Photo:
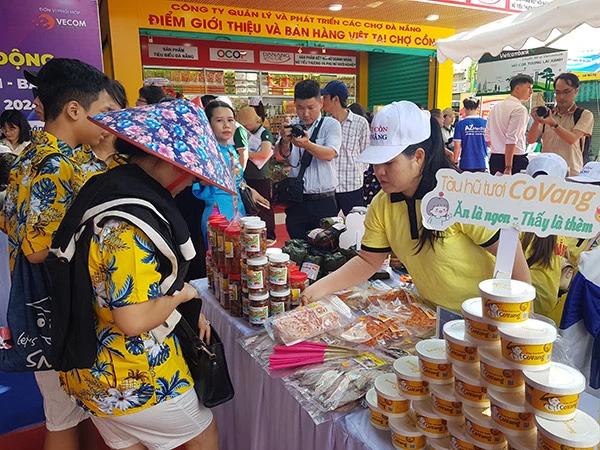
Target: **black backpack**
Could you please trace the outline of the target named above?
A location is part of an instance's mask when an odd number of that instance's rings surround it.
[[[591,136],[583,136],[583,145],[580,144],[582,148],[582,156],[584,165],[590,161],[590,156]],[[580,118],[582,114],[585,110],[583,108],[577,107],[574,113],[574,125],[576,125]]]

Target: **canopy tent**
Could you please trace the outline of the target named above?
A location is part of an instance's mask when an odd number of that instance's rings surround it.
[[[600,13],[599,0],[553,0],[552,2],[536,8],[492,22],[469,31],[463,32],[444,39],[438,40],[436,44],[438,60],[443,63],[449,58],[457,63],[468,57],[477,60],[485,53],[489,53],[495,56],[508,47],[516,50],[524,48],[529,38],[534,38],[543,42],[554,36],[558,37],[567,34],[584,23],[600,29]]]

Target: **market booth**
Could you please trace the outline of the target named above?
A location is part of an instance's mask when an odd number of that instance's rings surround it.
[[[124,2],[109,0],[101,3],[101,16],[105,70],[124,84],[130,99],[137,98],[137,91],[146,78],[166,78],[176,90],[187,95],[207,93],[226,94],[242,105],[249,97],[261,95],[276,113],[286,109],[286,102],[292,99],[294,81],[312,76],[325,83],[334,75],[348,83],[354,99],[369,108],[402,99],[430,106],[451,104],[452,64],[438,64],[435,60],[435,39],[452,35],[453,29],[399,23],[381,22],[231,7],[218,7],[181,1],[141,0]]]

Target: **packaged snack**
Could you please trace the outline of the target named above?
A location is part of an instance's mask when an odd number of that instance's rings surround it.
[[[389,420],[387,415],[378,407],[377,396],[375,389],[371,388],[367,393],[365,397],[368,406],[370,410],[370,421],[371,425],[377,429],[385,431],[389,430]]]
[[[416,415],[416,422],[417,426],[423,433],[423,434],[429,438],[439,438],[450,435],[449,434],[447,426],[447,421],[438,414],[433,408],[431,399],[428,399],[420,401],[413,401],[412,405]]]
[[[534,429],[528,433],[525,434],[511,435],[510,434],[505,436],[508,443],[508,450],[537,450],[537,432],[534,426]]]
[[[450,362],[455,365],[474,364],[478,366],[479,360],[476,347],[467,340],[465,336],[465,320],[455,320],[444,323],[443,330],[443,335],[447,342],[447,352]]]
[[[452,450],[475,450],[475,447],[471,439],[466,431],[463,423],[453,422],[448,422],[447,426],[450,434],[450,441]]]
[[[463,418],[462,409],[462,403],[459,398],[458,399],[452,385],[446,384],[448,385],[431,385],[432,402],[434,410],[442,417],[448,421],[457,421],[462,422]]]
[[[483,321],[482,314],[482,302],[481,298],[473,298],[463,302],[462,307],[462,312],[465,322],[465,326],[466,338],[478,346],[493,346],[499,343],[500,339],[497,326],[489,324]]]
[[[487,389],[480,376],[479,367],[457,366],[453,368],[455,379],[455,392],[459,401],[461,401],[464,405],[479,408],[485,408],[489,406],[489,401],[487,398]]]
[[[600,441],[600,426],[596,420],[585,413],[578,410],[572,419],[565,421],[550,420],[541,417],[535,416],[535,421],[538,432],[537,448],[546,450],[562,450],[567,448],[574,450],[593,450]]]
[[[415,349],[419,359],[419,365],[422,377],[433,384],[444,384],[453,383],[454,379],[452,367],[448,360],[446,350],[446,341],[439,339],[429,339],[417,343]]]
[[[377,402],[378,408],[384,412],[389,417],[401,417],[408,414],[410,410],[410,401],[402,396],[398,389],[397,380],[394,374],[389,373],[378,376],[375,381],[374,385],[377,396]]]
[[[393,369],[395,374],[396,374],[398,386],[400,393],[407,398],[414,400],[419,400],[430,397],[430,389],[429,382],[423,379],[420,373],[418,361],[418,357],[411,355],[394,360]]]
[[[535,429],[534,418],[534,414],[527,411],[525,399],[525,395],[523,391],[516,391],[512,393],[504,393],[495,391],[490,389],[487,394],[491,403],[491,416],[496,425],[496,427],[506,435],[528,434]]]
[[[492,325],[509,327],[516,326],[530,318],[531,308],[536,294],[534,287],[526,283],[520,281],[508,279],[491,279],[483,281],[479,285],[479,289],[482,300],[482,316],[484,321]]]
[[[270,336],[274,339],[287,345],[291,345],[313,337],[325,332],[331,331],[347,324],[352,320],[352,314],[349,308],[338,298],[334,296],[330,296],[319,301],[273,317],[266,322],[265,326]]]
[[[480,360],[480,371],[481,379],[488,388],[492,388],[501,392],[510,392],[522,389],[524,383],[521,370],[506,368],[502,358],[502,350],[498,347],[478,347],[478,353]]]
[[[496,449],[501,450],[505,448],[506,444],[506,440],[504,435],[501,431],[497,430],[493,421],[490,416],[490,408],[484,410],[477,408],[473,408],[466,406],[463,409],[465,417],[465,428],[477,447],[492,450]]]
[[[425,450],[427,446],[426,438],[424,434],[416,425],[414,418],[411,416],[406,416],[406,417],[390,419],[389,424],[392,434],[392,444],[396,450]]]
[[[435,438],[427,437],[427,441],[428,445],[431,450],[450,450],[451,448],[451,443],[449,437]]]
[[[545,322],[535,319],[531,319],[526,322],[516,327],[499,327],[499,331],[501,339],[502,351],[503,359],[506,365],[511,368],[532,371],[539,371],[547,369],[551,363],[553,342],[556,340],[557,332],[555,327]]]

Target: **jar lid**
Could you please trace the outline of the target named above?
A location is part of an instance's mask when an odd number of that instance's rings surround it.
[[[480,373],[480,369],[479,365],[475,364],[471,364],[467,365],[454,365],[453,370],[455,377],[457,381],[463,381],[470,385],[480,387],[484,385],[481,379]]]
[[[454,320],[448,322],[444,324],[443,329],[443,334],[445,339],[453,343],[467,347],[474,345],[471,342],[465,339],[465,320]]]
[[[449,438],[447,437],[435,438],[429,438],[428,436],[427,441],[428,444],[431,450],[447,450],[451,449],[451,443]]]
[[[300,268],[292,261],[289,268],[290,273],[299,272],[300,270]]]
[[[432,400],[428,398],[429,399],[423,400],[412,400],[412,406],[416,413],[426,417],[435,419],[441,416],[435,411],[433,407]]]
[[[226,220],[222,221],[220,221],[216,223],[216,226],[221,230],[225,231],[228,227],[231,224]]]
[[[464,424],[465,423],[448,421],[447,425],[451,438],[457,439],[461,441],[470,443],[471,439],[466,430]]]
[[[230,274],[229,276],[230,280],[241,280],[241,274]]]
[[[226,219],[226,216],[223,214],[213,214],[208,217],[209,224],[212,221],[217,221],[221,219]]]
[[[509,303],[520,303],[530,301],[534,299],[536,295],[536,291],[534,287],[524,282],[510,279],[490,279],[482,281],[479,285],[479,290],[481,296],[494,301]]]
[[[557,336],[557,332],[555,327],[543,321],[535,319],[529,319],[522,324],[515,328],[499,326],[499,333],[502,339],[522,344],[526,344],[541,345],[554,342]]]
[[[413,355],[402,357],[394,361],[393,365],[393,369],[395,373],[398,378],[407,380],[412,381],[422,381],[418,361],[418,357]]]
[[[247,261],[247,265],[250,266],[250,265],[255,266],[260,266],[268,264],[268,258],[265,256],[261,256],[256,258],[248,259]]]
[[[404,417],[398,418],[389,418],[389,426],[392,431],[397,434],[404,437],[410,437],[415,438],[419,437],[424,436],[422,432],[418,429],[414,420],[410,415]]]
[[[250,294],[248,298],[250,302],[251,301],[265,301],[269,299],[269,294],[267,293],[263,293],[265,294]]]
[[[230,235],[240,235],[241,233],[241,228],[237,222],[232,221],[230,225],[225,229],[225,234]]]
[[[248,229],[259,229],[264,228],[266,227],[266,223],[264,221],[260,220],[256,221],[252,221],[245,224],[245,228]]]
[[[291,272],[290,275],[290,281],[293,282],[303,282],[307,281],[308,277],[308,275],[304,272],[297,270],[299,271]]]
[[[419,342],[416,344],[415,349],[419,357],[425,361],[437,364],[447,364],[448,362],[446,350],[446,342],[442,339],[428,339]]]
[[[242,227],[245,227],[248,223],[261,220],[260,217],[256,216],[248,216],[246,217],[242,217],[239,221]]]
[[[585,388],[586,384],[586,380],[583,374],[579,370],[557,362],[551,362],[549,368],[545,370],[536,372],[524,370],[523,377],[526,383],[536,389],[541,391],[558,395],[573,395],[581,393]]]
[[[291,295],[291,293],[290,289],[285,289],[287,290],[279,291],[271,291],[271,293],[270,293],[272,297],[285,297]]]
[[[505,435],[507,441],[509,445],[509,450],[513,449],[524,450],[537,450],[537,435],[535,427],[530,433],[508,434]]]
[[[491,407],[497,406],[503,409],[514,412],[523,413],[527,413],[528,411],[526,407],[525,391],[521,389],[516,389],[509,393],[501,392],[491,389],[487,389],[487,395],[491,403]]]
[[[577,448],[593,448],[600,442],[600,426],[596,419],[581,411],[577,410],[574,418],[566,421],[550,420],[535,415],[535,421],[538,431],[557,443],[566,446]]]
[[[444,384],[442,385],[432,384],[429,386],[431,391],[434,396],[446,401],[455,402],[457,401],[456,396],[455,390],[453,384]]]
[[[462,311],[463,315],[472,320],[477,320],[481,321],[483,315],[482,310],[482,302],[480,297],[477,297],[466,300],[462,303]]]
[[[269,255],[269,261],[272,263],[284,263],[289,261],[291,257],[287,254],[281,253],[279,254],[273,254]]]
[[[374,386],[377,392],[386,397],[392,399],[401,400],[405,399],[401,395],[398,389],[396,375],[392,373],[389,373],[380,375],[375,379]]]
[[[377,396],[376,392],[374,388],[370,388],[365,397],[367,404],[369,408],[377,411],[381,411],[378,407]]]
[[[477,349],[479,358],[483,363],[493,367],[504,368],[508,368],[503,365],[502,360],[502,353],[501,348],[496,346],[490,347],[479,346]]]
[[[478,425],[485,428],[495,428],[494,424],[491,417],[491,410],[489,407],[485,408],[479,408],[468,406],[463,404],[463,411],[465,418]]]
[[[282,254],[282,250],[281,248],[271,247],[266,250],[265,254],[269,257],[276,254]]]

